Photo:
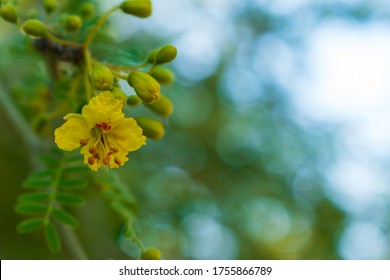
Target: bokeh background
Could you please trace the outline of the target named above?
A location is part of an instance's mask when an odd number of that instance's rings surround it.
[[[390,251],[390,50],[390,0],[212,0],[154,0],[154,14],[150,19],[142,20],[119,14],[113,16],[104,31],[116,41],[110,42],[101,34],[101,43],[94,45],[94,54],[110,60],[119,60],[136,52],[147,55],[149,50],[171,42],[178,48],[178,57],[171,66],[176,75],[176,83],[162,89],[175,103],[175,112],[167,122],[166,136],[158,142],[149,141],[147,146],[135,153],[120,173],[139,202],[137,230],[143,243],[148,247],[158,247],[165,259],[390,259]],[[12,210],[21,191],[21,183],[31,170],[23,145],[5,101],[15,101],[12,89],[19,84],[38,80],[32,69],[44,69],[39,55],[24,55],[30,41],[8,24],[0,22],[0,132],[0,258],[5,259],[68,259],[67,251],[54,255],[49,252],[40,233],[18,235],[14,228],[23,218]],[[136,258],[136,249],[121,237],[121,223],[102,197],[97,191],[89,191],[87,204],[77,211],[82,224],[76,232],[91,259]],[[100,3],[103,10],[118,2],[111,0]],[[70,9],[81,1],[68,1]]]

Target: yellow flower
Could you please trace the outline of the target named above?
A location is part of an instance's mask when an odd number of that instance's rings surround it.
[[[142,130],[133,118],[125,118],[122,108],[122,103],[109,92],[104,92],[90,100],[89,104],[84,106],[82,110],[82,114],[69,114],[64,117],[66,121],[63,125],[55,130],[55,142],[60,149],[70,151],[82,146],[81,152],[84,156],[84,163],[89,165],[92,170],[96,171],[102,166],[113,168],[117,168],[122,165],[128,160],[127,156],[128,152],[138,150],[141,146],[145,144],[146,137],[142,135]]]

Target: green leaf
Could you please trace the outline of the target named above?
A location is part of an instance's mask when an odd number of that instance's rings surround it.
[[[61,248],[61,244],[58,232],[54,225],[51,223],[49,223],[45,228],[45,235],[46,241],[50,250],[54,253],[55,253],[59,252]]]
[[[74,228],[78,227],[78,223],[79,224],[76,218],[70,214],[62,210],[56,209],[54,209],[52,213],[52,216],[60,222],[61,222],[73,228]]]
[[[33,215],[38,214],[42,214],[46,213],[48,207],[49,206],[40,204],[32,203],[24,203],[24,202],[15,206],[15,211],[22,214],[28,214]]]
[[[23,182],[23,187],[28,188],[33,188],[35,189],[44,188],[48,187],[51,183],[51,180],[43,179],[38,179],[30,178]]]
[[[89,170],[90,169],[86,166],[69,166],[71,167],[66,167],[63,169],[63,173],[72,173],[85,172]]]
[[[62,179],[61,181],[60,179],[59,185],[60,187],[69,188],[78,188],[83,187],[87,185],[88,181],[84,179]]]
[[[49,200],[50,194],[45,192],[38,192],[36,193],[27,193],[23,194],[18,197],[18,202],[40,202]]]
[[[80,205],[84,204],[85,200],[82,196],[77,195],[73,194],[62,193],[58,193],[56,196],[56,200],[61,204],[66,205]]]
[[[42,170],[34,171],[30,176],[30,178],[34,178],[34,179],[38,178],[47,177],[51,176],[50,177],[54,174],[55,170],[51,169],[46,169]]]
[[[42,227],[44,223],[44,218],[35,218],[27,220],[26,220],[22,222],[18,225],[16,229],[18,233],[25,233],[33,231],[38,229]]]

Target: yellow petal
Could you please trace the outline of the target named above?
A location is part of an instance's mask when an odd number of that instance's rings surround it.
[[[115,147],[124,152],[137,150],[146,143],[146,137],[142,135],[142,129],[137,124],[135,120],[131,118],[126,118],[113,127],[108,135],[108,140],[111,146]]]
[[[74,150],[80,146],[80,140],[88,140],[90,136],[90,130],[86,121],[81,115],[77,114],[70,114],[65,117],[66,121],[62,126],[56,129],[54,133],[55,135],[55,142],[59,148],[68,151]]]
[[[124,119],[124,115],[122,111],[122,103],[117,99],[109,92],[104,92],[95,97],[90,100],[89,104],[85,105],[82,110],[82,114],[88,123],[90,127],[94,127],[98,124],[105,123],[111,126],[115,125],[120,121]]]

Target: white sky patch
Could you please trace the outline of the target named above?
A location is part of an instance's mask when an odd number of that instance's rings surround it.
[[[390,28],[382,25],[364,25],[348,24],[340,22],[334,22],[318,29],[310,39],[307,57],[309,75],[302,77],[297,95],[300,107],[310,118],[340,121],[346,120],[351,121],[360,121],[368,118],[381,111],[390,111],[390,81],[389,77],[390,69]]]
[[[350,159],[340,159],[334,166],[330,168],[327,175],[330,183],[329,190],[330,191],[329,196],[340,206],[347,210],[354,212],[360,212],[361,209],[365,208],[369,208],[372,203],[381,199],[382,195],[385,195],[389,190],[389,183],[386,182],[386,179],[383,175],[382,170],[369,161]]]

